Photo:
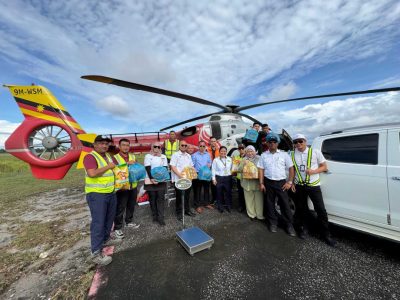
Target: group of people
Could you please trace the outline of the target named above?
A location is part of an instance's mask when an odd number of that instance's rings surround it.
[[[253,123],[253,129],[260,132],[256,142],[244,141],[230,157],[225,146],[218,146],[216,137],[211,137],[208,144],[204,141],[199,142],[197,152],[193,151],[185,140],[178,140],[174,131],[169,132],[169,138],[162,143],[152,143],[150,152],[143,158],[147,176],[144,183],[144,189],[148,192],[153,221],[165,226],[165,196],[169,182],[158,182],[152,175],[152,169],[162,167],[170,171],[172,184],[181,178],[187,177],[186,173],[189,167],[198,172],[205,167],[211,170],[211,180],[197,178],[192,180],[194,213],[190,202],[191,189],[181,190],[175,187],[176,198],[175,211],[177,220],[181,222],[183,213],[189,216],[200,214],[205,210],[217,209],[218,213],[231,212],[233,183],[237,186],[239,211],[245,211],[250,219],[266,222],[271,232],[276,233],[278,229],[278,221],[279,215],[289,236],[298,236],[303,239],[307,237],[308,197],[312,200],[322,238],[331,246],[335,245],[328,228],[328,219],[321,192],[319,174],[327,170],[326,161],[321,152],[308,146],[306,137],[302,134],[296,134],[293,139],[294,151],[287,152],[279,150],[280,136],[270,131],[267,124]],[[85,186],[86,197],[92,218],[90,229],[92,260],[99,265],[109,264],[113,259],[102,252],[103,247],[120,244],[124,235],[122,230],[123,226],[135,228],[140,227],[133,220],[137,191],[137,182],[131,183],[129,189],[120,190],[115,193],[113,168],[121,163],[132,164],[137,162],[135,156],[129,152],[130,146],[129,140],[122,138],[119,142],[119,153],[112,157],[107,152],[111,140],[105,136],[97,136],[94,142],[94,151],[85,157],[84,164],[86,173]],[[290,207],[289,196],[294,200],[297,212],[294,216]],[[280,214],[276,211],[276,199],[279,206]],[[184,198],[184,211],[180,200]],[[114,223],[114,234],[110,233]]]

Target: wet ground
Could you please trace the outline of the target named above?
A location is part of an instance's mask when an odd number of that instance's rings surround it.
[[[136,219],[142,226],[138,229],[125,229],[126,237],[123,245],[117,248],[110,265],[100,268],[103,284],[98,291],[96,299],[400,299],[400,245],[396,243],[335,226],[331,229],[338,242],[337,248],[331,248],[315,236],[311,236],[307,240],[291,237],[281,230],[274,234],[270,233],[264,223],[257,221],[252,221],[244,214],[236,212],[221,214],[215,210],[206,210],[203,214],[187,218],[187,226],[198,226],[214,238],[215,242],[211,249],[190,256],[175,239],[175,233],[182,228],[174,216],[174,202],[171,207],[167,208],[166,226],[162,227],[151,222],[149,206],[138,207],[135,213]]]

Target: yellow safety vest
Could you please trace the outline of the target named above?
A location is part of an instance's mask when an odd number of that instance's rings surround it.
[[[165,154],[168,159],[171,159],[172,155],[179,150],[179,140],[177,140],[173,143],[171,143],[169,139],[168,139],[164,141]]]
[[[124,164],[126,163],[124,158],[118,153],[119,154],[114,155],[114,157],[117,161],[119,165]],[[131,160],[136,161],[135,155],[130,153],[128,153],[128,160],[131,161]],[[131,185],[132,188],[136,188],[138,184],[137,182],[133,182]]]
[[[310,182],[310,175],[306,174],[305,180],[303,180],[297,164],[295,160],[295,151],[292,151],[291,155],[297,177],[297,181],[295,182],[298,186],[299,185],[316,186],[320,181],[320,179],[317,180],[311,183]],[[312,148],[310,147],[308,151],[307,162],[307,169],[309,169],[311,168]]]
[[[114,174],[112,170],[107,170],[102,176],[96,177],[89,177],[86,171],[85,182],[85,193],[87,194],[92,192],[99,193],[110,193],[114,192],[114,187],[115,181]],[[106,166],[108,164],[104,158],[98,153],[96,151],[93,151],[88,155],[92,155],[96,160],[97,164],[99,168]],[[112,162],[111,156],[106,152],[107,161]]]

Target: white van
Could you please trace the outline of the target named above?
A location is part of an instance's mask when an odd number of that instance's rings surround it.
[[[395,123],[346,129],[321,135],[313,141],[313,148],[321,150],[328,162],[328,172],[321,174],[321,187],[327,212],[330,222],[394,240],[400,241],[400,123]]]

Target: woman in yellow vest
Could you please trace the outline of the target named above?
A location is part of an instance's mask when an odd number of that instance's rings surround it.
[[[104,265],[111,263],[112,257],[102,254],[103,247],[120,244],[123,240],[110,235],[116,211],[116,196],[114,192],[114,174],[112,169],[116,166],[111,157],[107,152],[111,141],[108,137],[99,135],[95,139],[94,144],[94,151],[85,156],[84,163],[86,173],[85,180],[85,188],[86,198],[90,211],[92,219],[90,227],[92,261],[97,264]]]

